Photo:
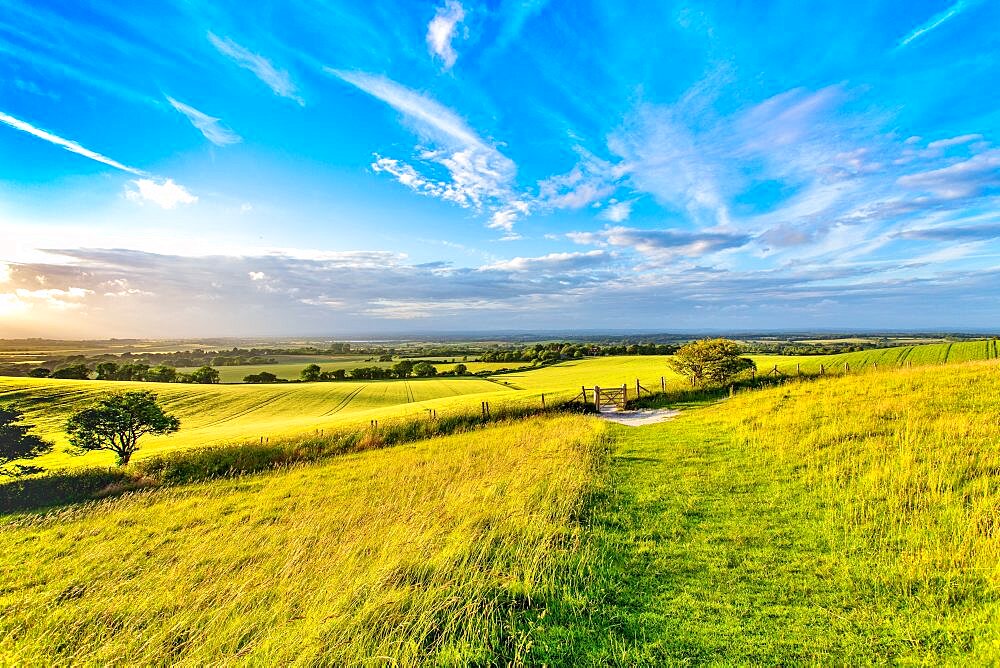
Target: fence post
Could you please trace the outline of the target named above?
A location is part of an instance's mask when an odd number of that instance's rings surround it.
[[[636,379],[636,398],[638,399],[640,396],[640,384],[639,379]]]
[[[594,390],[594,394],[595,410],[600,411],[600,387],[595,385]]]
[[[801,376],[801,374],[800,363],[797,363],[796,366],[796,372],[797,376]]]
[[[661,393],[665,393],[665,379],[662,375],[661,378]]]
[[[820,366],[820,375],[825,375],[825,367],[822,363]]]
[[[543,410],[545,407],[545,395],[543,392],[541,395],[541,403]]]
[[[845,362],[845,373],[849,373],[850,371],[849,362]]]

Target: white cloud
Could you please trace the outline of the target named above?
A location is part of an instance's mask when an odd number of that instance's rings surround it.
[[[242,138],[237,134],[220,123],[220,119],[208,115],[167,95],[166,98],[175,109],[183,114],[190,122],[196,128],[212,143],[219,146],[224,146],[241,142]]]
[[[1000,187],[1000,149],[992,149],[963,161],[938,169],[905,175],[897,179],[897,185],[913,190],[930,192],[945,200],[958,199],[977,195],[986,189]]]
[[[927,143],[927,148],[932,151],[935,151],[965,144],[983,139],[982,134],[966,134],[959,136],[934,141]]]
[[[143,178],[130,182],[136,187],[127,189],[125,195],[131,201],[141,204],[148,200],[164,209],[173,209],[180,204],[192,204],[198,201],[198,197],[191,194],[182,186],[168,178],[159,183],[152,179]]]
[[[144,171],[123,164],[108,157],[88,149],[73,141],[65,139],[1,112],[0,113],[0,122],[19,130],[25,132],[43,140],[61,147],[71,152],[126,172],[141,176],[146,175]]]
[[[613,201],[608,205],[600,215],[600,217],[615,223],[620,223],[626,220],[630,217],[633,203],[632,201]]]
[[[391,174],[402,184],[416,192],[452,202],[466,208],[488,209],[492,216],[491,227],[508,230],[519,215],[527,212],[526,203],[512,191],[517,167],[493,145],[482,138],[456,113],[432,99],[384,77],[360,72],[350,72],[326,68],[327,72],[384,102],[403,115],[404,120],[424,142],[433,146],[419,151],[417,159],[448,171],[448,179],[431,176],[427,170],[394,158],[387,158],[376,154],[372,170]]]
[[[553,253],[538,257],[516,257],[509,260],[500,261],[481,267],[480,271],[540,272],[573,271],[591,268],[595,266],[604,264],[612,257],[609,252],[602,250],[595,250],[586,252]]]
[[[271,88],[275,94],[295,101],[304,107],[304,101],[297,93],[297,88],[291,80],[288,72],[277,68],[267,59],[250,51],[227,37],[220,38],[209,31],[208,39],[219,52],[233,60],[239,66],[250,71],[259,79]]]
[[[83,305],[78,301],[95,292],[91,290],[77,287],[70,287],[66,289],[60,289],[56,288],[48,289],[30,290],[22,288],[15,290],[13,294],[16,298],[30,307],[34,302],[58,310],[78,309]]]
[[[929,20],[906,35],[898,44],[897,48],[905,47],[916,39],[933,30],[952,18],[978,3],[974,0],[960,0],[947,9],[933,16]]]
[[[249,278],[253,281],[260,281],[266,279],[266,275],[264,272],[252,271],[248,273]]]
[[[446,0],[445,5],[437,9],[434,17],[428,25],[426,40],[431,53],[440,57],[444,64],[445,69],[450,69],[456,61],[457,55],[451,43],[456,35],[457,26],[465,19],[465,13],[463,7],[457,0]]]

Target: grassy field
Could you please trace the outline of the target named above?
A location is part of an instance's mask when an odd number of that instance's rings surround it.
[[[646,389],[659,390],[662,377],[668,388],[683,387],[685,381],[670,370],[665,356],[621,356],[570,361],[533,370],[495,376],[492,380],[473,378],[414,379],[406,381],[348,382],[250,386],[241,384],[212,386],[11,378],[0,378],[0,402],[14,401],[26,409],[29,421],[38,424],[39,432],[57,443],[56,451],[36,463],[49,469],[113,463],[110,453],[92,453],[78,458],[65,454],[64,421],[72,411],[108,391],[144,388],[158,392],[168,409],[182,418],[182,430],[172,436],[150,437],[143,442],[138,458],[168,450],[305,434],[319,430],[365,425],[372,421],[426,414],[425,410],[450,411],[476,410],[482,400],[526,402],[537,401],[543,392],[550,401],[567,400],[578,394],[581,386],[617,387],[627,383],[632,393],[637,378]],[[881,349],[827,356],[753,356],[762,375],[776,365],[783,374],[795,375],[798,367],[803,374],[819,374],[821,364],[828,375],[843,374],[848,367],[852,373],[895,368],[910,362],[915,365],[997,358],[997,341],[983,341]],[[243,373],[252,367],[228,367]]]
[[[592,480],[602,424],[580,416],[523,422],[387,450],[347,456],[328,464],[302,467],[285,472],[129,495],[45,516],[0,520],[0,547],[5,582],[0,594],[0,657],[9,665],[134,665],[239,663],[249,665],[454,665],[485,664],[499,657],[516,662],[531,646],[518,613],[554,594],[556,556],[572,547],[577,530],[572,520]]]
[[[260,438],[276,438],[357,424],[367,424],[371,420],[423,414],[428,407],[446,410],[479,404],[480,396],[491,397],[504,388],[489,381],[475,378],[364,382],[306,383],[287,385],[196,385],[14,378],[0,378],[0,403],[13,402],[25,409],[28,420],[38,426],[37,432],[56,442],[55,451],[36,460],[36,464],[50,468],[111,465],[115,458],[108,452],[92,452],[80,457],[65,454],[64,422],[71,413],[109,391],[147,389],[156,392],[167,410],[181,418],[181,431],[172,435],[146,437],[136,458],[142,458],[165,450],[207,446]]]
[[[0,656],[9,663],[273,663],[403,665],[540,665],[841,664],[994,665],[1000,659],[1000,435],[997,361],[905,368],[788,383],[689,409],[674,421],[638,428],[610,426],[587,417],[541,417],[269,474],[136,493],[51,513],[0,518],[0,548],[6,585],[0,591]]]
[[[614,427],[614,459],[603,493],[588,515],[589,529],[579,551],[567,556],[564,572],[586,572],[583,592],[536,620],[533,662],[554,665],[686,665],[704,663],[767,665],[831,664],[994,665],[1000,660],[1000,484],[1000,396],[995,390],[998,364],[989,362],[945,367],[925,367],[788,384],[686,412],[675,421],[642,428]]]

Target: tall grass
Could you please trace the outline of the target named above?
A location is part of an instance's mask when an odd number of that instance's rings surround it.
[[[367,428],[345,427],[329,431],[316,429],[311,435],[235,443],[230,445],[165,452],[134,461],[126,468],[80,468],[12,481],[0,484],[0,513],[8,513],[76,502],[112,495],[136,489],[254,473],[363,450],[377,449],[434,437],[469,431],[490,424],[556,412],[591,412],[591,407],[556,397],[543,406],[534,398],[520,401],[490,402],[489,409],[454,411],[440,417],[400,418],[372,422]]]
[[[357,453],[319,465],[294,467],[286,472],[130,494],[41,516],[23,516],[0,523],[0,552],[5,581],[0,594],[0,656],[11,665],[245,664],[250,665],[462,665],[519,662],[529,644],[527,631],[516,624],[519,610],[542,606],[556,584],[555,558],[577,540],[573,520],[600,460],[602,423],[582,417],[564,416],[511,423],[385,451]]]
[[[817,383],[801,383],[747,395],[714,407],[703,419],[716,420],[733,434],[734,446],[748,449],[752,458],[794,467],[798,476],[825,504],[831,542],[850,556],[858,587],[874,600],[902,607],[900,622],[918,638],[921,625],[936,627],[941,645],[960,646],[966,643],[995,660],[1000,656],[1000,521],[1000,399],[1000,367],[990,362],[842,377]]]

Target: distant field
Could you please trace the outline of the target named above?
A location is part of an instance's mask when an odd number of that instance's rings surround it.
[[[50,468],[92,465],[112,465],[111,453],[97,452],[78,457],[65,454],[64,423],[69,414],[107,392],[146,389],[156,392],[167,409],[181,418],[181,431],[170,436],[150,436],[143,440],[137,459],[163,450],[207,446],[263,437],[274,438],[351,424],[367,424],[369,420],[420,414],[428,407],[446,410],[453,406],[478,405],[478,399],[463,399],[477,395],[493,396],[504,388],[492,382],[476,378],[362,382],[300,383],[284,385],[199,385],[9,378],[0,378],[0,402],[12,401],[26,410],[28,421],[37,424],[39,433],[55,441],[57,451],[36,460],[37,464]]]
[[[798,364],[803,373],[815,374],[820,372],[822,364],[825,373],[841,373],[845,371],[845,364],[849,365],[851,371],[869,369],[876,365],[883,368],[904,366],[909,363],[914,366],[994,359],[1000,358],[1000,343],[996,339],[966,342],[903,346],[821,356],[787,356],[769,355],[753,356],[761,373],[766,373],[776,365],[781,373],[794,374]]]
[[[669,369],[666,356],[593,357],[532,370],[495,376],[490,380],[470,378],[413,379],[406,381],[303,383],[257,386],[241,384],[216,386],[10,378],[0,378],[0,402],[13,401],[26,408],[29,421],[38,424],[41,433],[57,442],[57,451],[38,460],[39,465],[51,468],[112,464],[113,456],[108,453],[92,453],[78,458],[65,454],[64,422],[70,412],[106,392],[140,388],[156,391],[168,408],[183,420],[180,433],[164,437],[148,437],[142,444],[137,459],[164,450],[206,446],[302,434],[312,431],[367,424],[371,421],[426,414],[426,409],[445,411],[478,410],[481,401],[536,402],[545,393],[549,401],[568,400],[579,393],[581,386],[619,387],[625,383],[633,392],[636,379],[648,390],[659,390],[662,377],[667,387],[680,387],[686,381]],[[999,357],[996,340],[879,349],[826,356],[753,356],[762,375],[777,365],[780,372],[794,376],[797,364],[803,374],[819,374],[821,364],[827,374],[843,374],[847,363],[852,373],[871,369],[877,363],[882,370],[912,362],[914,366]],[[228,367],[241,375],[274,367]],[[484,363],[467,363],[471,370]],[[294,365],[296,375],[302,366]]]
[[[322,371],[332,371],[338,369],[349,370],[360,367],[372,367],[389,368],[400,361],[382,362],[374,361],[365,356],[310,357],[304,356],[293,361],[285,361],[290,356],[280,356],[281,362],[276,364],[229,366],[216,367],[220,374],[220,382],[225,383],[242,383],[245,376],[265,372],[273,373],[279,378],[290,380],[299,379],[302,369],[312,363],[320,365]],[[516,368],[523,363],[488,363],[471,361],[442,364],[437,364],[438,371],[451,371],[457,363],[464,363],[471,374],[484,369],[492,371],[504,368]],[[177,370],[183,372],[193,372],[197,367],[185,367]]]

